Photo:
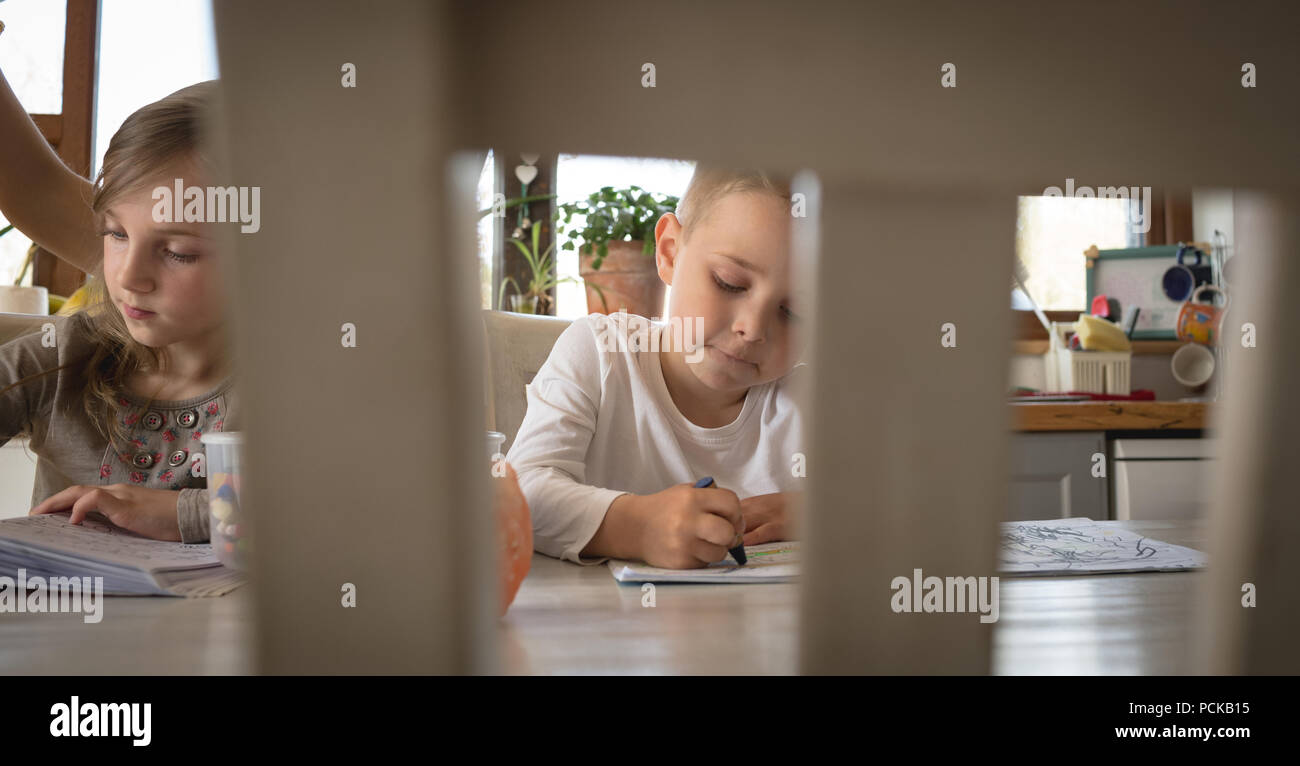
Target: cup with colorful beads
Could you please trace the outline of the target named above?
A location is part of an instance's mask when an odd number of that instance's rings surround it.
[[[222,564],[233,569],[243,570],[247,568],[249,550],[246,519],[241,501],[242,477],[242,434],[238,432],[214,432],[200,436],[205,449],[207,466],[210,518],[210,541],[218,559]]]

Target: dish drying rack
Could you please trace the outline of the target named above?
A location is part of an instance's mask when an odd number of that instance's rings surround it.
[[[1075,322],[1052,322],[1048,352],[1044,356],[1046,371],[1046,386],[1048,391],[1063,392],[1073,391],[1102,394],[1130,394],[1132,352],[1077,351],[1069,349],[1066,335],[1075,331]]]

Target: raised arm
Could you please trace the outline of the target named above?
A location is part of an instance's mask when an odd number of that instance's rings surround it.
[[[97,231],[89,204],[92,186],[90,181],[67,168],[45,140],[17,99],[1,71],[0,73],[0,212],[20,231],[50,252],[84,271],[93,271],[102,256],[102,240]]]

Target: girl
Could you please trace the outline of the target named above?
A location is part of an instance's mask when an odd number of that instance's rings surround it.
[[[0,211],[21,231],[44,248],[92,275],[85,309],[67,318],[50,317],[54,332],[37,332],[0,346],[0,445],[19,433],[27,434],[38,459],[31,515],[68,511],[73,524],[95,510],[116,525],[158,540],[200,542],[209,539],[206,481],[194,465],[203,432],[234,430],[237,412],[232,361],[227,353],[220,260],[211,223],[156,223],[152,190],[176,182],[206,188],[210,169],[199,144],[200,123],[216,85],[210,82],[185,88],[132,114],[112,138],[94,184],[67,169],[47,145],[0,73]]]

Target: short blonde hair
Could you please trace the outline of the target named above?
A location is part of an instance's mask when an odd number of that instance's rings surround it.
[[[740,192],[755,192],[769,195],[789,206],[791,198],[791,186],[788,178],[776,177],[755,169],[740,169],[699,163],[696,167],[690,182],[676,209],[676,214],[683,228],[683,239],[687,237],[692,228],[705,220],[718,202],[728,194]]]

